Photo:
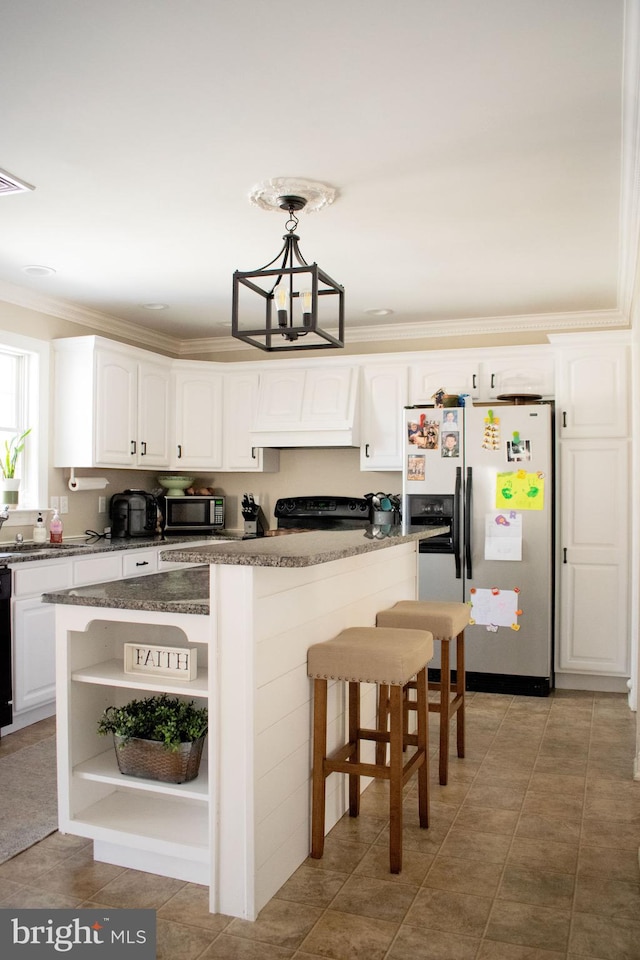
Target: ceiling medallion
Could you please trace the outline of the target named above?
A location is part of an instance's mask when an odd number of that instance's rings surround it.
[[[299,248],[299,238],[295,232],[299,222],[297,215],[303,209],[319,210],[335,198],[336,190],[310,180],[273,180],[252,192],[251,200],[262,209],[288,211],[284,244],[274,258],[258,270],[242,271],[236,270],[233,276],[232,337],[269,352],[276,352],[325,348],[340,348],[344,346],[344,288],[314,263],[307,263]],[[300,193],[276,193],[284,188],[293,189],[294,185],[300,187]]]
[[[302,197],[305,201],[304,209],[307,213],[316,212],[333,203],[337,196],[336,189],[327,184],[316,181],[298,178],[275,178],[254,186],[249,195],[250,202],[265,210],[279,212],[283,209],[281,199],[286,196],[293,196]]]

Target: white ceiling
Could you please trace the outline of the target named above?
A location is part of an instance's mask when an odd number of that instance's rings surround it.
[[[420,332],[471,319],[483,330],[491,328],[486,318],[542,317],[550,330],[583,316],[624,321],[636,231],[631,199],[633,144],[636,102],[636,65],[622,57],[637,46],[637,0],[317,0],[21,0],[3,7],[0,41],[0,167],[35,186],[36,191],[0,198],[0,282],[46,298],[50,305],[61,300],[179,340],[229,337],[232,272],[260,267],[277,254],[287,215],[262,211],[247,200],[252,186],[276,176],[323,180],[339,190],[334,205],[300,217],[301,250],[346,287],[346,336],[375,336],[375,323]],[[51,277],[28,278],[20,268],[31,263],[55,268]],[[367,309],[393,309],[393,315],[376,321]],[[146,311],[148,301],[169,304],[165,311]]]

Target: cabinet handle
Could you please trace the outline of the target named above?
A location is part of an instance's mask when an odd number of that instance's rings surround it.
[[[491,389],[494,389],[495,385],[495,374],[491,374],[491,384],[490,382]]]
[[[147,565],[149,565],[149,562],[147,561],[136,561],[136,567],[141,567]]]
[[[562,416],[562,424],[563,428],[567,428],[566,411],[563,411]]]
[[[180,459],[182,458],[182,446],[183,445],[179,444],[177,446],[177,458]]]
[[[147,443],[143,441],[142,443],[141,441],[141,456],[147,455],[146,454],[147,450],[146,452]]]
[[[567,564],[567,547],[563,548],[563,564]]]
[[[131,444],[131,455],[135,455],[136,453],[136,441],[132,439]]]
[[[475,372],[472,376],[472,386],[475,391],[476,388],[476,376]]]
[[[369,453],[369,444],[365,444],[365,458],[369,458],[370,454]]]
[[[252,459],[256,459],[256,449],[257,448],[253,447],[251,449],[251,455]]]

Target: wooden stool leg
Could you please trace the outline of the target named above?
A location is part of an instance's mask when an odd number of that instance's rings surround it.
[[[429,738],[428,734],[429,716],[427,693],[427,682],[426,667],[417,674],[417,743],[418,751],[424,751],[424,762],[418,772],[419,812],[419,822],[421,827],[425,828],[429,827]]]
[[[390,763],[389,768],[390,790],[390,873],[400,873],[402,865],[402,797],[403,749],[403,691],[401,686],[393,684],[390,688]]]
[[[389,685],[379,684],[378,689],[377,730],[381,731],[387,731],[388,727],[389,699]],[[375,761],[377,765],[384,765],[386,762],[386,743],[378,742],[375,749]]]
[[[348,686],[349,692],[349,742],[351,750],[349,761],[358,765],[360,761],[360,741],[359,737],[360,719],[360,685],[356,682],[349,682]],[[360,777],[356,774],[349,774],[349,812],[351,817],[359,816],[360,794]]]
[[[324,844],[325,810],[325,785],[324,762],[326,754],[327,728],[327,681],[323,679],[314,679],[313,735],[312,809],[312,835],[311,858],[321,858],[323,854]]]
[[[449,639],[441,639],[441,667],[440,690],[440,726],[439,749],[439,781],[441,785],[446,785],[448,781],[448,762],[450,709],[450,692],[451,688]]]
[[[456,727],[457,735],[457,749],[458,757],[464,758],[465,754],[465,689],[466,685],[465,666],[464,631],[457,636],[456,645],[456,695],[459,699],[459,705],[457,711]]]

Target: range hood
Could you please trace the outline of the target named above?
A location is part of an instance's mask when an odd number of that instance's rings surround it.
[[[265,370],[261,371],[257,405],[250,439],[254,446],[287,448],[306,447],[359,447],[358,397],[359,367],[344,364],[324,363],[313,366],[299,366]]]

